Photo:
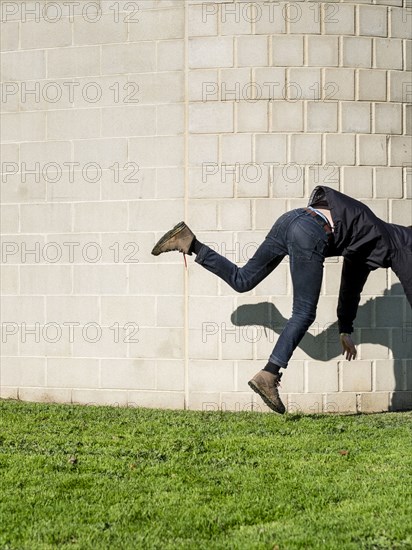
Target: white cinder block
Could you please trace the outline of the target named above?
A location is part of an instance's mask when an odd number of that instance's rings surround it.
[[[189,130],[193,133],[210,133],[233,132],[234,124],[233,104],[230,102],[194,104],[190,105],[189,118]]]
[[[219,202],[220,216],[220,228],[226,230],[251,230],[251,218],[252,214],[250,201],[245,199],[237,199],[235,200],[223,200]]]
[[[412,71],[389,71],[390,91],[390,101],[397,102],[401,102],[410,103],[412,100]]]
[[[40,387],[45,385],[46,375],[46,358],[30,357],[3,357],[0,373],[0,386],[27,386]]]
[[[103,15],[97,22],[92,23],[82,16],[76,16],[73,20],[73,45],[107,44],[128,42],[128,26],[126,18],[120,16],[117,21],[113,14]],[[133,37],[129,41],[135,41],[133,29],[137,26],[141,28],[140,20],[138,25],[130,25],[130,33]]]
[[[390,136],[390,166],[409,166],[411,161],[412,155],[412,136]]]
[[[47,386],[55,388],[84,388],[97,389],[99,386],[99,363],[97,359],[55,358],[47,358]]]
[[[46,323],[57,323],[62,324],[67,321],[75,323],[85,324],[91,322],[96,323],[100,321],[100,309],[98,296],[71,296],[67,295],[46,295]]]
[[[185,315],[184,306],[184,299],[179,296],[165,296],[161,299],[157,300],[156,321],[157,326],[162,327],[184,327],[185,322],[184,313]],[[148,324],[148,320],[142,316],[141,324]],[[144,308],[141,312],[144,313]]]
[[[369,393],[361,393],[361,412],[366,413],[387,411],[389,406],[389,396],[388,392],[373,392]]]
[[[269,163],[273,164],[278,163],[285,164],[287,159],[287,139],[285,135],[277,134],[259,134],[255,136],[255,148],[256,162],[260,164]]]
[[[184,351],[183,348],[184,338],[183,329],[177,328],[140,328],[137,334],[138,342],[133,342],[129,343],[129,357],[134,358],[151,358],[166,357],[170,359],[182,359]]]
[[[372,41],[370,38],[362,37],[343,37],[343,66],[353,68],[359,67],[368,68],[372,67]]]
[[[331,100],[355,100],[355,75],[353,69],[349,69],[339,68],[335,69],[326,67],[325,72],[323,88],[324,99]]]
[[[156,40],[184,38],[185,10],[180,8],[169,9],[149,10],[143,10],[139,12],[139,24],[129,25],[129,41],[134,42],[142,40],[148,40],[152,41]]]
[[[101,387],[109,389],[128,389],[132,390],[143,389],[141,390],[155,389],[156,383],[156,362],[152,360],[136,359],[126,359],[104,360],[101,361]]]
[[[387,28],[387,7],[385,6],[380,7],[374,6],[358,6],[359,26],[359,34],[367,36],[387,36],[388,29]]]
[[[109,138],[107,139],[74,140],[73,145],[74,154],[73,152],[74,161],[80,164],[80,168],[89,163],[96,163],[99,169],[107,169],[114,165],[116,162],[123,166],[127,161],[128,144],[126,138]],[[92,180],[95,174],[93,173],[89,176]]]
[[[162,40],[157,43],[157,71],[180,71],[184,69],[185,55],[185,44],[183,40],[176,39],[178,40]]]
[[[209,69],[203,70],[199,69],[190,71],[188,77],[188,88],[189,86],[188,95],[190,101],[213,101],[221,99],[221,95],[223,94],[223,86],[219,86],[218,71]],[[239,99],[240,90],[238,94],[234,99]]]
[[[101,128],[100,119],[101,115],[98,109],[82,109],[79,117],[79,110],[70,109],[68,110],[51,110],[47,112],[47,136],[49,140],[81,139],[86,138],[96,138],[100,137]]]
[[[1,284],[2,294],[5,295],[9,294],[14,295],[18,294],[18,266],[2,265],[0,269]]]
[[[332,3],[334,4],[325,4],[322,8],[321,12],[323,16],[324,26],[326,34],[351,35],[355,34],[355,7],[354,5],[338,3],[338,4]]]
[[[222,164],[231,165],[237,165],[235,164],[243,165],[252,162],[253,158],[253,142],[251,134],[229,134],[221,136],[221,158]]]
[[[20,113],[3,113],[1,116],[1,133],[3,142],[37,141],[44,141],[46,137],[45,130],[46,113],[42,112],[22,112]]]
[[[185,110],[183,104],[172,104],[168,105],[160,105],[156,107],[156,131],[152,131],[158,135],[170,135],[183,134],[185,130],[184,124],[185,122]]]
[[[394,39],[383,39],[377,38],[375,41],[375,67],[383,69],[402,69],[402,40]]]
[[[375,172],[375,190],[377,198],[401,198],[403,193],[402,172],[402,167],[376,167]]]
[[[285,68],[274,67],[272,68],[258,68],[254,70],[254,83],[250,91],[247,90],[248,93],[244,93],[243,98],[247,100],[252,99],[257,99],[262,100],[267,99],[272,101],[278,99],[285,99],[287,92],[285,86]]]
[[[26,51],[6,52],[2,54],[1,65],[2,78],[4,82],[11,81],[25,81],[33,79],[46,78],[46,68],[45,51],[40,49],[32,51]]]
[[[266,36],[242,36],[237,38],[237,58],[238,66],[242,67],[259,66],[267,66],[268,62],[268,40]]]
[[[122,106],[106,108],[101,110],[101,116],[102,124],[101,133],[102,137],[118,137],[141,136],[156,135],[156,109],[152,106],[137,106],[131,105],[129,106]],[[169,134],[178,133],[178,127],[176,123],[174,130]]]
[[[234,375],[234,366],[232,361],[192,361],[189,365],[189,388],[190,392],[216,392],[233,391],[235,378]]]
[[[318,34],[320,31],[320,12],[321,8],[320,4],[312,6],[304,3],[296,3],[292,4],[286,4],[286,18],[289,22],[290,26],[290,32],[294,34]]]
[[[20,293],[28,295],[31,294],[39,295],[56,294],[70,294],[72,289],[72,271],[71,266],[54,264],[55,265],[44,265],[20,266]]]
[[[97,46],[86,46],[82,47],[50,48],[47,53],[47,74],[49,78],[55,78],[98,75],[100,72],[100,48]]]
[[[216,36],[218,27],[218,10],[209,10],[207,4],[205,3],[198,5],[188,5],[189,15],[188,28],[189,36],[193,37],[198,36]]]
[[[185,368],[183,361],[171,360],[158,360],[156,370],[156,390],[180,391],[184,391],[184,384]]]
[[[351,134],[327,134],[325,138],[325,163],[333,163],[339,166],[346,165],[355,165],[355,135]]]
[[[137,100],[139,105],[150,104],[167,104],[176,103],[184,101],[184,81],[183,74],[178,71],[170,71],[169,68],[167,72],[130,74],[128,78],[128,83],[123,83],[121,79],[119,84],[120,90],[116,97],[113,92],[110,97],[111,102],[107,101],[103,106],[116,106],[120,103],[126,104]],[[108,86],[112,85],[108,81],[113,82],[113,77],[108,77],[102,85]],[[115,78],[117,83],[118,77]]]
[[[291,136],[291,143],[290,160],[299,164],[321,163],[321,134],[297,134]]]
[[[386,72],[374,69],[372,70],[359,70],[358,91],[359,100],[368,101],[386,101]]]
[[[351,196],[359,198],[372,198],[373,194],[373,174],[372,167],[364,166],[356,166],[352,167],[343,167],[343,180],[344,192]]]
[[[179,252],[169,253],[174,254],[177,265],[172,264],[166,265],[160,263],[152,264],[138,264],[131,266],[129,270],[130,286],[130,291],[136,295],[147,295],[151,296],[160,295],[182,295],[184,286],[184,264]],[[167,278],[164,277],[167,272]]]
[[[79,232],[108,231],[119,231],[126,230],[128,225],[127,206],[127,202],[101,202],[93,203],[91,202],[74,204],[74,231]]]
[[[278,36],[272,36],[272,53],[273,65],[286,67],[295,66],[303,66],[303,36],[296,35]]]
[[[200,359],[217,360],[219,356],[220,335],[217,327],[215,321],[206,321],[202,324],[202,328],[190,329],[188,332],[189,336],[188,351],[190,359]]]
[[[72,43],[72,38],[71,23],[69,17],[62,17],[52,23],[41,19],[34,22],[23,22],[20,26],[20,35],[21,49],[26,50],[34,48],[48,48],[70,46]],[[89,28],[94,26],[87,23]]]
[[[338,102],[313,102],[309,101],[307,104],[307,132],[336,132],[338,125]]]
[[[208,164],[198,167],[193,168],[189,170],[189,198],[205,198],[234,197],[234,188],[236,173],[236,167],[221,165],[212,163],[212,165]]]
[[[111,44],[102,46],[101,69],[102,74],[118,74],[144,72],[150,72],[154,70],[156,66],[156,43],[153,41],[144,41],[128,44]]]
[[[3,20],[0,24],[0,37],[1,51],[5,52],[9,50],[14,51],[18,49],[19,41],[19,21],[9,21],[5,15]],[[13,10],[13,5],[9,5]]]
[[[237,106],[237,128],[238,132],[266,132],[268,129],[268,103],[261,101],[256,103],[240,102]]]
[[[303,99],[320,99],[321,83],[321,74],[320,69],[308,68],[293,68],[289,70],[288,87],[288,99],[294,100]]]
[[[251,34],[252,26],[252,20],[256,19],[257,15],[254,13],[254,8],[253,4],[245,5],[246,4],[236,3],[230,5],[230,3],[223,3],[220,7],[220,16],[219,21],[220,25],[220,34],[225,35],[234,35]]]
[[[275,222],[276,219],[286,212],[286,201],[283,199],[258,199],[255,201],[256,215],[256,229],[269,230]]]
[[[73,268],[73,280],[74,294],[87,294],[91,295],[108,294],[125,294],[127,290],[127,273],[126,266],[122,265],[75,265]]]
[[[308,65],[313,66],[338,66],[338,38],[333,36],[308,36],[307,39]]]
[[[341,102],[341,122],[342,132],[355,133],[370,133],[370,103],[356,102]]]
[[[272,105],[272,128],[273,132],[298,132],[303,131],[304,126],[303,107],[303,102],[301,101],[292,102],[286,101],[275,101]]]
[[[288,396],[287,409],[289,413],[300,413],[317,414],[322,413],[323,409],[323,398],[321,393],[299,394],[294,393],[290,393]]]
[[[170,229],[184,217],[183,212],[183,204],[181,200],[175,199],[170,200],[136,201],[129,204],[129,229],[140,231],[144,230],[161,231],[165,231]],[[161,235],[158,236],[160,240]]]
[[[402,199],[403,200],[397,200],[392,202],[392,217],[391,219],[392,223],[408,226],[412,225],[412,211],[411,207],[410,200],[406,200]]]
[[[35,232],[42,233],[49,233],[70,232],[72,227],[71,206],[69,203],[64,204],[54,203],[46,204],[25,204],[20,206],[21,226],[22,232],[31,233]]]
[[[344,392],[337,393],[326,394],[324,412],[341,413],[353,413],[357,411],[356,397],[356,393]]]
[[[362,165],[387,165],[387,143],[386,136],[376,135],[359,135],[358,138],[359,163]]]
[[[354,361],[348,362],[344,361],[341,366],[342,380],[342,389],[345,393],[347,391],[356,392],[372,391],[372,366],[370,361]]]
[[[45,165],[49,163],[57,163],[57,167],[54,171],[63,170],[64,163],[69,163],[71,160],[71,145],[69,141],[42,141],[40,142],[24,142],[20,144],[20,160],[22,169],[42,171]],[[36,163],[39,163],[39,168],[36,168]],[[53,168],[49,168],[52,173]]]
[[[402,134],[402,113],[401,104],[391,103],[374,103],[374,114],[375,132],[385,134]]]
[[[124,326],[128,323],[136,323],[140,326],[155,326],[156,322],[156,313],[155,298],[152,296],[139,296],[130,295],[126,296],[102,296],[100,300],[101,304],[101,321],[103,325],[113,326],[116,322]]]
[[[285,32],[286,30],[285,4],[277,3],[264,4],[259,12],[259,3],[250,3],[251,8],[255,8],[255,13],[251,12],[249,17],[254,21],[254,30],[255,34],[263,34],[272,35],[272,37]]]
[[[390,8],[391,14],[391,26],[390,33],[391,37],[397,38],[412,39],[412,34],[410,22],[410,17],[409,6],[405,7],[394,7]]]
[[[308,366],[308,392],[330,392],[338,390],[338,372],[336,364],[325,364],[310,362]]]
[[[194,134],[189,136],[189,163],[193,165],[200,165],[205,162],[214,163],[218,162],[218,135],[200,135]]]
[[[149,167],[182,166],[184,157],[184,139],[180,136],[151,136],[147,137],[129,138],[129,157],[140,166]]]
[[[200,68],[228,67],[233,67],[234,58],[233,38],[228,36],[216,38],[212,37],[200,38],[193,38],[189,39],[189,66],[191,69]]]
[[[272,190],[272,196],[278,198],[283,197],[287,198],[298,197],[303,197],[304,191],[304,170],[301,166],[291,163],[280,167],[274,166],[272,170],[271,186]]]

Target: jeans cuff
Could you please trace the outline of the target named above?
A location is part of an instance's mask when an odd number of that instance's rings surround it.
[[[287,368],[288,362],[285,362],[281,360],[272,354],[269,358],[269,361],[277,365],[282,368]]]
[[[202,264],[204,263],[204,257],[208,250],[208,248],[207,246],[203,244],[200,249],[200,250],[196,256],[195,258],[195,262]]]

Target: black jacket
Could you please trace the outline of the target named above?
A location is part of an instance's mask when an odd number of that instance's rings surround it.
[[[328,248],[327,256],[344,256],[337,311],[339,331],[349,333],[353,332],[353,322],[356,316],[361,292],[370,272],[380,267],[386,268],[391,267],[398,277],[404,289],[409,302],[412,307],[412,229],[407,227],[385,222],[379,218],[363,203],[331,188],[324,186],[317,186],[311,194],[308,205],[317,208],[329,208],[334,224],[334,237]]]

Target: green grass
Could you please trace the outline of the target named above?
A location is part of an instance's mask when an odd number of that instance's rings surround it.
[[[412,549],[412,446],[411,441],[412,413],[348,416],[316,415],[309,416],[245,413],[168,411],[36,404],[2,401],[0,437],[1,521],[0,548],[9,550],[64,549],[266,549]]]

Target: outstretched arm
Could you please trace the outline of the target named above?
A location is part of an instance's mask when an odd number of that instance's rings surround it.
[[[337,311],[340,339],[342,347],[342,353],[346,354],[346,359],[350,360],[356,358],[356,349],[354,344],[350,335],[353,331],[353,322],[356,317],[362,291],[370,272],[370,268],[363,262],[357,262],[344,257],[339,295]]]

